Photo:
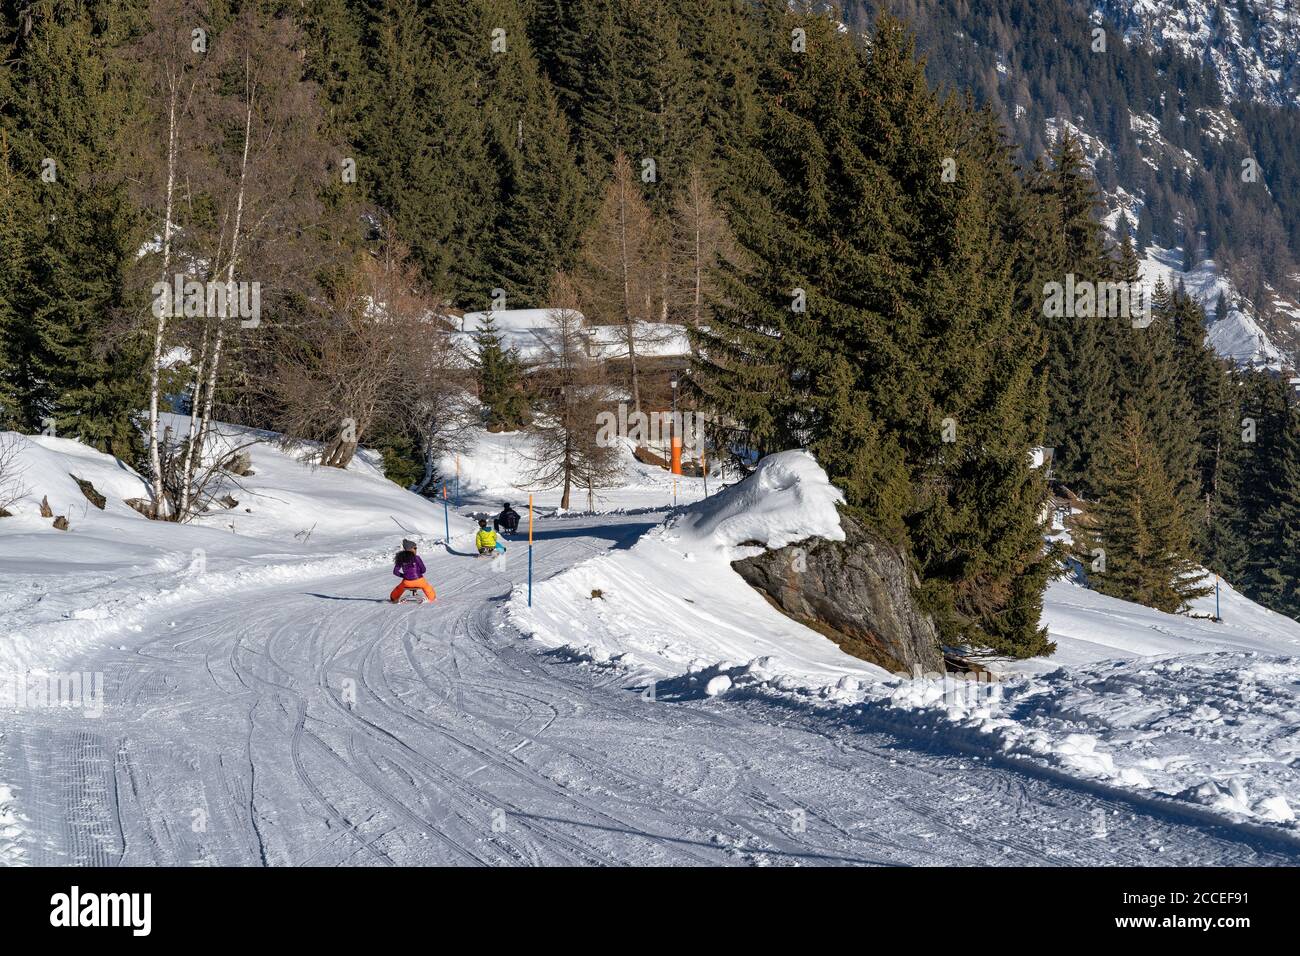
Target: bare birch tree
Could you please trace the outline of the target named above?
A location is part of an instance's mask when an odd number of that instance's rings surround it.
[[[205,63],[204,54],[195,48],[194,29],[204,21],[196,3],[191,0],[152,0],[147,15],[148,28],[134,48],[145,79],[148,111],[141,131],[138,168],[144,171],[138,186],[142,206],[160,218],[157,237],[160,259],[153,274],[169,291],[172,287],[173,249],[177,228],[176,199],[178,178],[183,174],[182,128],[186,125]],[[148,452],[153,517],[167,517],[159,426],[161,380],[169,324],[174,304],[169,295],[153,302],[153,345],[149,367]]]
[[[191,262],[207,282],[223,283],[228,293],[245,284],[261,289],[261,302],[308,292],[320,262],[304,261],[293,252],[315,234],[302,226],[319,220],[319,196],[326,170],[319,157],[328,151],[319,134],[323,117],[312,86],[304,80],[298,29],[289,15],[269,13],[252,4],[242,6],[236,17],[211,43],[213,62],[194,109],[195,136],[204,146],[181,186],[178,199],[185,213]],[[200,330],[187,323],[192,345],[190,422],[180,451],[180,521],[191,515],[196,505],[191,489],[204,469],[204,457],[217,410],[222,374],[235,330],[258,326],[261,318],[233,315],[230,307],[201,312]]]

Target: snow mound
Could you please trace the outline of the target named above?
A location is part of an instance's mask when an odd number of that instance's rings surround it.
[[[877,683],[890,675],[882,669],[848,655],[826,637],[782,615],[732,569],[731,562],[766,547],[777,548],[814,537],[844,539],[836,506],[844,499],[812,456],[800,450],[765,457],[747,479],[697,503],[681,508],[664,523],[651,528],[629,549],[609,552],[534,586],[533,607],[527,605],[525,590],[517,588],[508,606],[509,619],[523,633],[574,658],[615,661],[687,696],[720,696],[736,688],[763,686],[796,693],[841,694],[843,688]]]
[[[46,498],[54,514],[68,516],[70,520],[90,517],[91,510],[99,513],[83,493],[72,476],[88,481],[106,498],[105,513],[140,518],[123,500],[129,498],[148,497],[148,486],[140,476],[121,461],[71,439],[40,435],[28,436],[8,432],[0,434],[0,441],[15,442],[17,449],[12,480],[21,495],[9,508],[15,517],[5,520],[4,529],[31,525],[23,518],[39,516],[40,502]]]
[[[0,784],[0,866],[12,866],[25,864],[27,861],[20,842],[23,832],[22,824],[23,819],[17,811],[13,792],[10,787]]]
[[[845,500],[810,453],[803,451],[786,451],[763,458],[750,477],[687,509],[670,523],[668,534],[684,545],[725,549],[747,544],[776,549],[813,537],[839,541],[845,540],[836,507]]]
[[[890,699],[891,706],[920,712],[918,718],[957,736],[966,730],[1001,752],[1032,757],[1071,773],[1177,800],[1193,802],[1237,818],[1294,828],[1294,807],[1300,804],[1300,738],[1295,729],[1300,716],[1300,659],[1240,651],[1105,661],[997,683],[953,687],[954,681],[905,681]],[[912,686],[923,683],[934,685],[928,697]]]

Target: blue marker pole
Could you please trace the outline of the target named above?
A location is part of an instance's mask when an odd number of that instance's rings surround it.
[[[444,508],[445,532],[445,546],[450,549],[449,515],[448,510],[448,501],[446,484],[443,488]]]
[[[528,559],[528,606],[532,607],[532,587],[533,565],[533,495],[529,494],[529,536]]]
[[[1220,590],[1219,585],[1220,579],[1218,575],[1216,575],[1215,595],[1216,599],[1216,613],[1215,615],[1216,619],[1221,620],[1220,605]]]

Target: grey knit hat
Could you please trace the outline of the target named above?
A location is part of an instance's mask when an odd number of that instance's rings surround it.
[[[409,539],[403,539],[402,544],[403,549],[408,551],[417,549],[417,543]]]

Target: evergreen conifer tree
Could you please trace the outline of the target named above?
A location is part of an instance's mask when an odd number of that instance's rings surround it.
[[[1098,497],[1090,515],[1091,522],[1078,529],[1079,558],[1089,569],[1088,582],[1096,591],[1173,613],[1184,608],[1189,600],[1207,593],[1191,556],[1191,530],[1174,484],[1166,473],[1162,457],[1141,411],[1129,408],[1103,443],[1097,475]]]
[[[528,401],[522,386],[522,376],[519,362],[513,351],[502,347],[502,339],[489,312],[475,335],[477,348],[476,365],[480,401],[487,411],[487,429],[493,432],[518,430],[528,420]]]
[[[12,72],[18,112],[11,148],[11,171],[31,183],[31,232],[26,260],[30,294],[20,321],[30,323],[30,394],[25,398],[27,427],[49,427],[135,464],[141,443],[132,417],[143,405],[144,339],[134,334],[129,311],[142,305],[128,300],[128,271],[144,236],[139,215],[130,200],[124,171],[117,167],[126,152],[123,138],[133,116],[131,84],[120,52],[131,25],[127,4],[103,0],[71,8],[32,8],[31,33],[25,37]]]

